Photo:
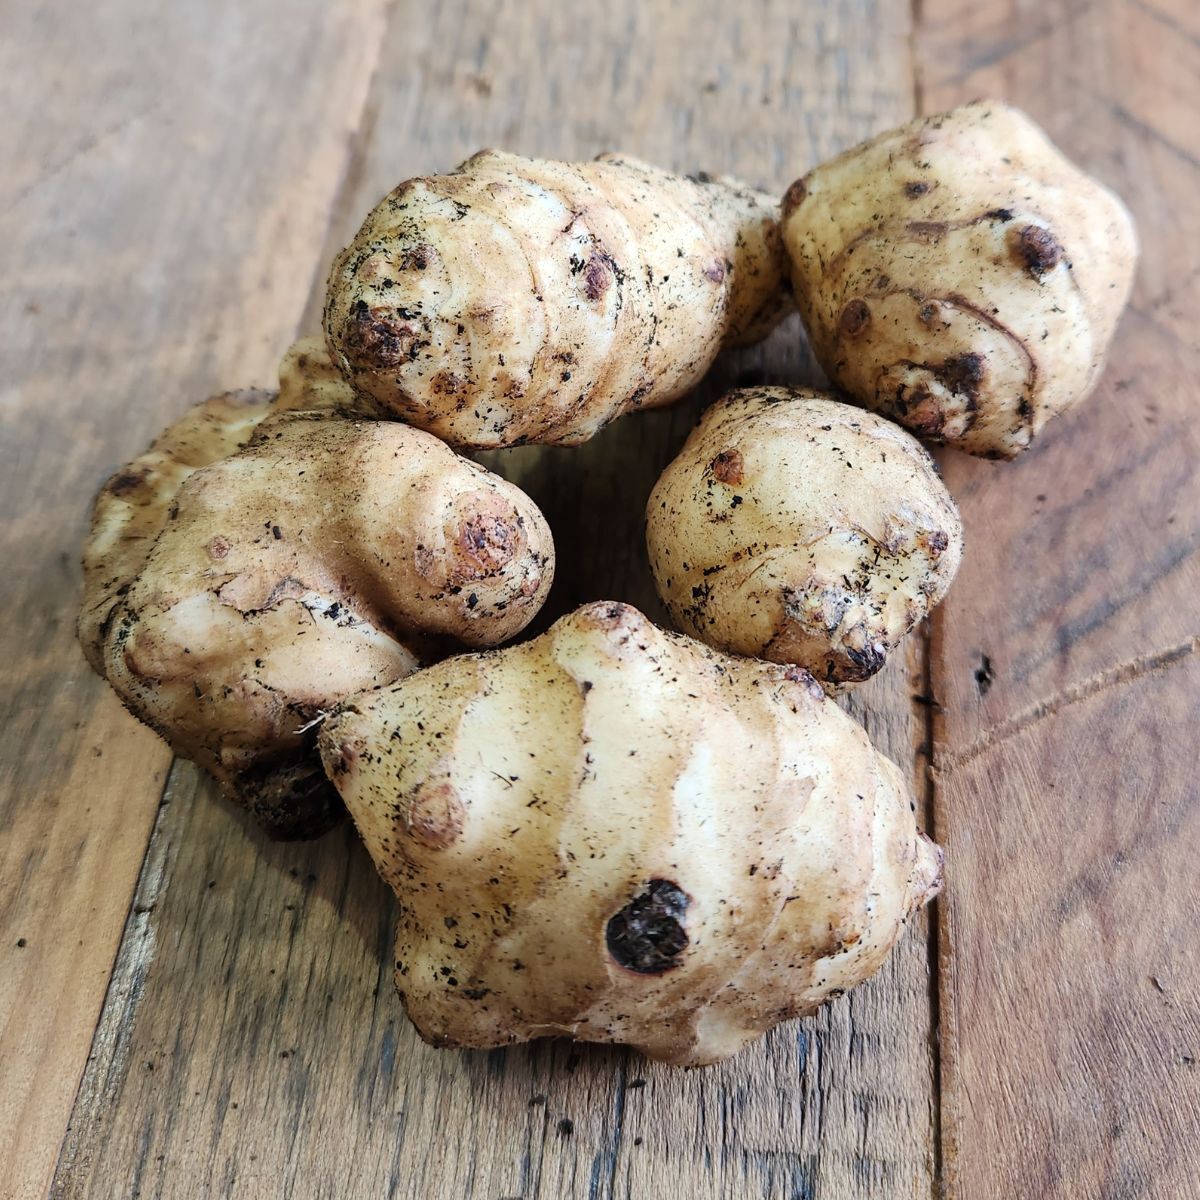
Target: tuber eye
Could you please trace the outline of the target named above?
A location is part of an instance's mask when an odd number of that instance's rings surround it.
[[[740,451],[736,449],[728,449],[720,452],[709,464],[713,474],[720,482],[733,485],[742,484],[744,477],[744,460]]]
[[[781,207],[784,218],[788,216],[803,203],[807,194],[807,176],[792,183],[782,199]]]
[[[856,337],[862,333],[871,322],[871,310],[865,301],[856,298],[850,301],[842,311],[839,321],[839,330],[848,337]]]
[[[372,308],[360,299],[353,307],[351,324],[347,341],[347,350],[356,367],[364,369],[393,369],[415,357],[419,330],[396,311],[383,307]]]
[[[641,892],[608,921],[606,932],[608,950],[617,963],[629,970],[643,974],[661,973],[678,965],[678,957],[690,942],[682,922],[691,898],[672,881],[661,879],[649,880]]]
[[[1050,230],[1033,225],[1027,225],[1015,232],[1012,240],[1014,252],[1029,273],[1038,277],[1053,269],[1061,259],[1063,254],[1061,245]]]

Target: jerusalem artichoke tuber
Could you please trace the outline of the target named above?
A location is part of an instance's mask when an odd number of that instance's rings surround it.
[[[218,397],[187,413],[143,456],[112,477],[97,499],[85,560],[85,599],[78,630],[89,659],[136,715],[165,737],[178,752],[204,766],[277,837],[313,836],[341,810],[313,755],[312,722],[344,696],[396,680],[451,645],[490,646],[513,636],[534,616],[548,592],[553,572],[553,543],[542,515],[522,492],[420,431],[392,422],[360,422],[336,414],[351,399],[319,348],[307,347],[285,359],[282,403],[259,391]]]
[[[963,546],[958,512],[925,450],[911,435],[889,421],[814,392],[775,387],[734,391],[712,406],[657,483],[647,505],[647,539],[651,567],[660,594],[677,627],[722,650],[802,665],[830,689],[857,682],[875,673],[905,634],[944,596],[957,570]]]
[[[351,700],[320,732],[321,753],[381,873],[401,901],[395,981],[417,1030],[434,1045],[490,1047],[551,1035],[629,1044],[668,1062],[697,1065],[722,1059],[782,1020],[806,1014],[878,969],[907,919],[938,890],[942,854],[916,828],[910,796],[896,768],[802,669],[722,656],[692,640],[664,632],[625,604],[589,603],[525,645],[445,661],[385,689]]]
[[[1023,113],[995,101],[979,101],[884,134],[811,171],[788,190],[783,203],[783,236],[790,257],[797,302],[817,358],[830,379],[857,401],[902,423],[917,434],[988,458],[1012,458],[1029,445],[1048,420],[1088,394],[1100,375],[1108,344],[1130,289],[1138,249],[1130,214],[1112,193],[1071,164]]]
[[[728,180],[678,177],[627,157],[606,155],[591,163],[569,164],[484,150],[449,175],[408,180],[381,201],[332,267],[324,316],[330,351],[350,382],[381,409],[462,447],[492,448],[530,442],[579,444],[621,413],[672,403],[699,382],[722,346],[746,344],[765,335],[786,309],[785,274],[774,200]]]

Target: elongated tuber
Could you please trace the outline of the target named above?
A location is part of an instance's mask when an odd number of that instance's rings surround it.
[[[1131,217],[1116,196],[1071,164],[1025,115],[1001,103],[980,101],[884,134],[813,170],[789,189],[783,201],[783,236],[791,262],[796,299],[817,358],[830,379],[857,401],[897,420],[919,435],[990,458],[1012,458],[1029,445],[1048,420],[1085,396],[1097,382],[1116,322],[1129,294],[1138,249]]]
[[[454,658],[350,703],[322,727],[322,756],[379,869],[400,900],[395,980],[418,1031],[434,1045],[488,1047],[552,1035],[629,1044],[670,1063],[701,1064],[721,1059],[781,1021],[805,1014],[877,970],[910,915],[936,892],[940,878],[941,852],[916,830],[911,799],[897,770],[803,670],[721,655],[687,638],[663,632],[627,605],[600,602],[583,607],[531,642],[492,653]]]
[[[422,432],[397,423],[353,420],[337,414],[348,393],[319,347],[309,346],[285,360],[282,401],[260,392],[216,397],[186,414],[146,453],[112,478],[98,496],[85,557],[85,595],[79,634],[92,665],[106,677],[131,711],[167,739],[178,753],[203,765],[277,837],[313,836],[335,819],[341,808],[315,757],[312,722],[346,696],[396,680],[452,646],[491,646],[516,634],[537,613],[554,572],[551,535],[539,511],[522,492]]]
[[[882,667],[889,652],[947,591],[962,556],[962,530],[957,510],[926,451],[910,434],[885,419],[811,391],[763,387],[732,392],[710,408],[658,482],[647,504],[647,540],[651,566],[659,593],[678,628],[722,650],[803,666],[831,689],[864,680]]]
[[[491,448],[530,442],[579,444],[622,413],[671,403],[697,384],[723,346],[747,344],[765,335],[786,309],[785,276],[775,200],[726,179],[679,177],[624,156],[606,155],[593,162],[572,165],[484,150],[449,175],[407,180],[379,204],[332,267],[324,323],[333,358],[357,390],[387,412],[462,447]]]

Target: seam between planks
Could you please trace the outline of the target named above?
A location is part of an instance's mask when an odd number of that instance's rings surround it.
[[[942,945],[941,920],[942,899],[936,897],[928,911],[927,942],[930,1058],[932,1073],[931,1107],[932,1111],[932,1145],[931,1196],[936,1200],[946,1196],[943,1153],[942,1083],[943,1079],[941,1043],[942,1018],[940,969]],[[938,777],[934,769],[935,740],[934,733],[935,714],[938,709],[933,690],[933,653],[930,621],[923,623],[921,639],[924,724],[924,755],[922,801],[925,833],[934,841],[938,841],[936,790]]]
[[[927,950],[929,1022],[928,1032],[932,1083],[930,1099],[931,1111],[931,1200],[945,1200],[948,1194],[945,1177],[942,1098],[943,1078],[942,1045],[941,963],[944,939],[942,931],[942,900],[935,898],[927,913]],[[925,833],[936,842],[939,834],[936,817],[938,776],[935,770],[935,717],[938,709],[934,693],[932,621],[938,617],[936,610],[921,626],[921,685],[923,696],[923,748],[924,754],[922,800]],[[909,59],[912,80],[914,116],[926,115],[921,39],[924,16],[924,0],[910,0]]]
[[[616,1200],[616,1181],[623,1136],[624,1114],[627,1097],[627,1085],[629,1070],[629,1052],[625,1051],[618,1067],[612,1119],[613,1129],[610,1148],[600,1151],[596,1154],[588,1189],[588,1200],[600,1200],[601,1171],[607,1159],[607,1200]],[[541,1194],[541,1179],[531,1195],[535,1198]]]
[[[127,1037],[142,993],[142,989],[154,957],[156,938],[152,917],[167,872],[167,852],[160,839],[161,824],[177,788],[181,759],[173,757],[165,778],[130,903],[89,1047],[56,1157],[49,1193],[52,1198],[63,1194],[59,1176],[74,1169],[77,1158],[76,1139],[72,1138],[84,1094],[102,1092],[123,1068],[128,1056]],[[105,1045],[109,1046],[101,1077],[91,1069]],[[120,1032],[114,1037],[107,1036],[113,1023]]]

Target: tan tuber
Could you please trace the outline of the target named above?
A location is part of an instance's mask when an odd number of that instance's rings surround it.
[[[332,267],[324,323],[332,355],[353,386],[383,412],[430,431],[457,447],[492,448],[532,442],[577,444],[613,419],[626,412],[668,404],[695,387],[722,348],[762,338],[786,310],[785,271],[774,200],[729,180],[674,175],[630,158],[608,154],[591,163],[561,163],[484,150],[447,175],[408,180],[382,200]]]
[[[106,677],[131,711],[167,739],[178,753],[201,764],[276,837],[312,836],[327,827],[341,808],[313,753],[313,722],[347,695],[392,682],[454,646],[491,646],[517,634],[538,610],[551,584],[554,557],[550,532],[537,508],[521,491],[422,432],[397,423],[354,420],[338,413],[342,401],[353,402],[319,345],[298,348],[285,360],[280,401],[258,392],[216,397],[190,411],[104,486],[96,502],[85,554],[85,597],[78,630],[90,663]]]
[[[810,390],[767,387],[734,391],[712,406],[658,481],[646,506],[649,560],[659,593],[678,628],[722,650],[803,666],[832,690],[875,674],[906,633],[946,594],[962,556],[961,518],[926,451],[908,432],[882,418]]]
[[[1137,253],[1135,230],[1127,210],[1113,194],[1068,161],[1024,113],[996,101],[979,101],[884,134],[815,169],[789,189],[783,202],[783,237],[789,255],[796,299],[816,357],[832,382],[858,402],[900,422],[917,434],[988,458],[1012,458],[1028,446],[1048,420],[1083,398],[1096,384],[1116,322],[1129,295]]]
[[[587,604],[529,643],[495,652],[455,657],[350,703],[321,729],[320,750],[377,866],[400,900],[395,979],[414,1025],[435,1046],[492,1047],[549,1035],[628,1044],[657,1059],[692,1065],[718,1061],[783,1020],[805,1015],[878,969],[908,919],[938,890],[942,854],[917,831],[911,798],[896,768],[804,671],[720,654],[686,638],[664,632],[625,604]]]

